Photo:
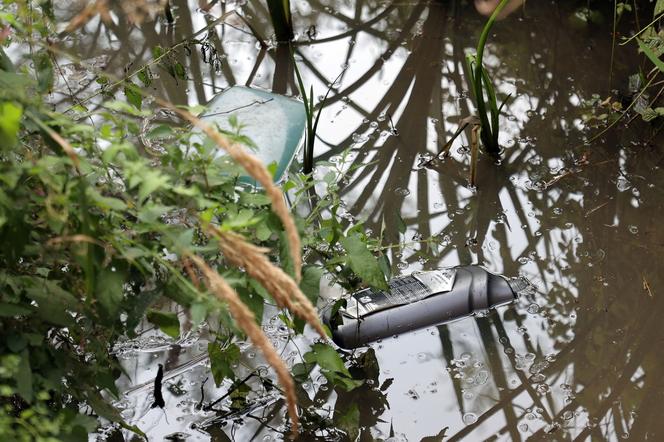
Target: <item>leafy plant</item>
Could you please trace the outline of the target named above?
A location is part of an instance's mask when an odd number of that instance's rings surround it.
[[[499,130],[499,115],[508,98],[498,105],[494,87],[489,75],[483,65],[483,58],[485,46],[491,29],[496,19],[509,0],[501,0],[501,1],[489,18],[484,27],[480,36],[477,47],[476,54],[468,54],[466,60],[470,77],[470,82],[477,113],[480,120],[481,131],[480,136],[483,145],[487,152],[496,155],[500,154],[500,147],[498,142]]]
[[[118,340],[135,337],[140,323],[146,319],[174,340],[180,336],[180,317],[173,312],[175,304],[188,310],[195,326],[209,318],[212,335],[228,337],[208,346],[215,383],[234,375],[230,362],[238,358],[236,343],[259,326],[264,301],[275,302],[276,296],[231,259],[231,254],[222,243],[230,237],[250,248],[252,243],[272,251],[264,256],[266,267],[296,275],[292,244],[283,219],[291,215],[272,211],[275,195],[283,200],[280,192],[270,194],[238,187],[238,177],[246,172],[242,162],[218,154],[219,142],[244,141],[239,121],[227,138],[215,131],[193,137],[189,127],[167,126],[141,127],[150,114],[140,82],[146,86],[151,78],[145,65],[120,80],[108,73],[87,99],[96,98],[91,110],[78,102],[65,112],[56,110],[42,98],[58,86],[49,51],[30,38],[37,31],[45,40],[56,31],[55,23],[22,3],[17,17],[8,12],[0,17],[11,24],[18,50],[12,51],[13,63],[0,47],[0,239],[4,243],[0,253],[0,366],[0,440],[85,440],[102,420],[114,422],[141,435],[141,430],[126,422],[108,402],[120,395],[115,382],[122,374],[122,366],[112,351]],[[304,270],[301,286],[314,301],[323,268],[334,274],[341,284],[350,288],[365,278],[370,285],[380,280],[376,275],[378,242],[360,234],[361,223],[350,228],[337,217],[339,174],[325,176],[329,194],[314,205],[308,221],[296,217],[303,243],[315,258]],[[317,182],[297,173],[283,185],[302,199]],[[338,382],[350,385],[330,346],[322,343],[315,349],[342,374]],[[126,101],[113,100],[101,90],[111,84],[125,87]],[[364,246],[345,251],[335,245],[344,237],[352,237]],[[285,310],[284,321],[298,333],[303,329]],[[158,142],[159,148],[146,154],[144,140]],[[63,53],[98,76],[103,75],[72,55]],[[177,113],[191,117],[192,111],[163,103]],[[34,28],[22,29],[20,22],[38,22]],[[222,286],[224,293],[236,293],[238,299],[220,296]],[[89,410],[90,417],[79,413],[80,409]],[[166,60],[162,53],[154,60]]]
[[[305,141],[303,155],[303,172],[308,175],[313,171],[314,161],[314,150],[316,134],[321,112],[324,107],[328,96],[332,89],[343,73],[343,70],[330,85],[324,97],[318,104],[318,110],[316,111],[314,103],[314,91],[313,86],[310,86],[309,94],[307,94],[303,81],[295,60],[294,53],[292,53],[292,61],[299,89],[305,106],[306,124]]]

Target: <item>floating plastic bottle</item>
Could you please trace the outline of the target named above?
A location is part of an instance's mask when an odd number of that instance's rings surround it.
[[[447,322],[512,302],[520,291],[528,286],[527,280],[520,278],[508,279],[502,276],[493,274],[478,266],[463,266],[430,271],[416,272],[410,275],[395,278],[389,281],[389,292],[368,288],[346,296],[344,305],[337,303],[323,312],[323,319],[332,332],[334,342],[341,347],[349,349],[358,347],[379,339]]]

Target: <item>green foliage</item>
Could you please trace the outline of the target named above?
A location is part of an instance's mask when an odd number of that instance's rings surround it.
[[[322,374],[326,377],[328,381],[334,385],[342,387],[345,391],[350,391],[363,384],[363,381],[353,379],[341,358],[334,348],[326,344],[318,343],[312,346],[310,351],[304,355],[305,362],[309,364],[316,364],[320,367]]]
[[[179,337],[180,333],[180,324],[176,314],[169,312],[164,312],[156,310],[148,310],[146,316],[147,320],[158,327],[164,333],[173,338]]]
[[[187,255],[196,254],[220,271],[260,321],[265,300],[272,301],[264,288],[225,261],[214,239],[205,234],[209,222],[274,252],[270,258],[287,270],[290,266],[283,228],[262,191],[238,187],[238,177],[245,171],[227,157],[218,157],[218,149],[210,140],[192,136],[187,128],[159,125],[143,130],[144,118],[153,114],[143,97],[153,78],[149,65],[141,67],[130,78],[116,79],[96,71],[94,106],[74,105],[67,113],[56,110],[42,98],[55,87],[52,56],[48,51],[13,51],[13,61],[0,49],[0,242],[0,368],[0,440],[86,440],[102,418],[141,434],[140,430],[127,424],[107,400],[118,396],[115,382],[123,372],[112,350],[117,341],[134,336],[145,318],[174,340],[180,335],[180,323],[173,311],[187,309],[194,325],[208,320],[219,335],[232,337],[223,347],[212,343],[208,349],[215,383],[234,378],[233,366],[240,353],[234,342],[242,338],[224,305],[191,278],[186,266]],[[307,220],[296,218],[305,248],[311,251],[311,265],[304,268],[301,288],[313,302],[317,299],[321,275],[326,272],[334,275],[340,284],[349,288],[361,281],[378,287],[385,286],[384,272],[374,254],[381,245],[360,234],[362,224],[349,228],[336,216],[340,203],[338,183],[343,174],[332,170],[321,183],[296,173],[283,186],[294,194],[298,205],[316,185],[327,185],[327,195],[313,203]],[[350,391],[362,383],[352,377],[334,348],[317,343],[307,357],[310,364],[318,364],[330,381]],[[14,15],[0,15],[0,25],[10,23],[16,36],[53,35],[55,27],[40,9],[28,8],[21,1]],[[187,78],[184,68],[163,48],[155,48],[151,64],[179,79]],[[159,140],[159,156],[147,155],[140,139]],[[251,147],[251,142],[241,134],[241,121],[226,135]],[[238,407],[246,398],[248,386],[243,385],[232,398]],[[29,31],[20,25],[29,19],[35,24]],[[117,88],[125,91],[116,100],[111,96]],[[92,416],[79,415],[78,409],[92,410]],[[302,325],[293,321],[288,323],[298,332]]]
[[[363,238],[359,234],[355,233],[340,240],[347,253],[347,261],[351,269],[364,281],[373,287],[384,290],[388,290],[387,282],[384,274],[380,266],[376,257],[372,254]]]
[[[240,349],[234,344],[230,344],[222,348],[215,342],[208,344],[208,353],[210,358],[211,370],[215,384],[219,387],[224,379],[234,379],[234,375],[232,367],[240,358]]]

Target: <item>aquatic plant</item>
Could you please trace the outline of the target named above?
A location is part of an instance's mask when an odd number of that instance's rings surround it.
[[[271,21],[275,32],[277,43],[281,44],[290,42],[293,38],[292,16],[291,13],[289,0],[267,0],[267,3]]]
[[[466,58],[470,79],[470,83],[477,114],[480,120],[481,130],[479,135],[483,145],[487,152],[497,156],[500,152],[500,147],[498,142],[499,130],[499,115],[509,96],[499,105],[498,105],[494,87],[490,77],[483,64],[483,58],[485,46],[491,29],[497,17],[510,0],[502,0],[487,21],[481,33],[476,50],[476,54],[468,54]]]
[[[312,85],[307,93],[293,53],[292,58],[293,67],[296,77],[299,89],[305,106],[306,124],[306,128],[303,155],[303,173],[309,174],[313,171],[314,161],[314,149],[316,134],[321,112],[329,95],[334,85],[339,79],[343,73],[343,70],[330,85],[324,97],[318,104],[317,111],[314,102],[314,90]]]

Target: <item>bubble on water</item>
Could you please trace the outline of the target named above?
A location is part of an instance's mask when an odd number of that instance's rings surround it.
[[[546,378],[546,376],[540,373],[535,373],[537,374],[533,374],[530,378],[530,381],[533,383],[539,383],[543,382]]]
[[[628,228],[629,232],[632,234],[637,234],[638,232],[638,227],[634,225],[630,225]]]
[[[410,190],[403,188],[397,187],[394,191],[395,194],[402,196],[407,196],[410,194]]]
[[[535,362],[530,368],[529,371],[531,374],[535,374],[539,373],[549,367],[549,362],[545,361],[537,361],[539,362]]]
[[[574,417],[574,413],[572,411],[568,410],[564,412],[562,416],[563,420],[570,420]]]
[[[460,358],[467,361],[467,360],[471,359],[472,355],[470,353],[466,352],[465,352],[461,354]]]
[[[470,412],[464,414],[462,419],[464,423],[464,424],[469,425],[474,424],[478,419],[476,414]]]
[[[622,192],[630,189],[632,185],[627,179],[623,177],[619,177],[616,182],[616,186],[618,190]]]
[[[537,385],[536,389],[538,392],[539,393],[543,395],[549,393],[550,389],[550,387],[548,384],[544,383]]]
[[[518,429],[522,432],[527,432],[529,429],[528,424],[524,423],[522,423],[518,425]]]
[[[540,310],[540,306],[536,303],[531,303],[527,308],[527,312],[531,314],[537,314]]]

